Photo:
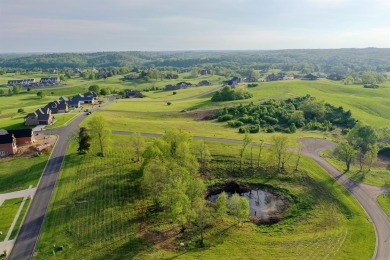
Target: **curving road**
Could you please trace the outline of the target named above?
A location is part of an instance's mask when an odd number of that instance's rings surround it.
[[[310,138],[304,138],[300,140],[304,146],[302,154],[314,160],[354,196],[359,202],[365,211],[366,211],[374,225],[376,233],[376,248],[372,259],[385,260],[390,259],[390,219],[378,204],[376,199],[379,194],[390,193],[390,188],[380,187],[359,183],[350,179],[340,172],[334,167],[319,155],[320,151],[334,149],[336,144],[327,140]]]

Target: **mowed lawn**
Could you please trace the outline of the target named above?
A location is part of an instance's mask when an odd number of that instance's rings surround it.
[[[5,238],[9,230],[18,210],[22,202],[23,198],[15,198],[17,199],[13,199],[5,200],[4,202],[0,207],[0,213],[1,217],[0,226],[0,231],[2,231],[2,235],[0,235],[0,242],[2,242]]]
[[[271,226],[263,225],[257,226],[249,222],[239,227],[230,222],[218,223],[212,228],[206,230],[205,239],[206,247],[202,249],[195,249],[191,245],[189,250],[170,250],[164,246],[171,238],[162,243],[155,244],[143,236],[147,219],[140,213],[150,203],[143,198],[140,183],[142,176],[140,169],[141,165],[131,162],[132,153],[129,148],[129,138],[124,136],[113,136],[112,149],[103,157],[96,157],[97,149],[93,148],[88,155],[80,155],[76,153],[77,146],[73,142],[68,150],[64,166],[60,175],[37,248],[37,259],[45,259],[52,256],[53,245],[64,245],[64,250],[56,251],[56,258],[65,259],[160,259],[164,258],[197,259],[264,259],[292,259],[347,258],[371,259],[375,245],[375,234],[372,224],[367,220],[367,216],[353,197],[309,158],[302,161],[301,168],[306,170],[287,175],[278,175],[271,178],[260,175],[239,179],[253,183],[265,183],[287,189],[303,203],[298,205],[311,205],[305,207],[292,205],[291,212],[296,212],[295,217]],[[226,160],[236,163],[240,145],[212,143],[208,142],[209,148],[214,159],[213,164]],[[182,242],[195,244],[198,235]],[[213,178],[207,182],[212,184]]]
[[[48,154],[42,154],[41,156],[29,158],[18,158],[8,159],[0,161],[0,193],[6,193],[14,191],[27,189],[31,185],[35,188],[37,184],[45,166],[49,156]]]

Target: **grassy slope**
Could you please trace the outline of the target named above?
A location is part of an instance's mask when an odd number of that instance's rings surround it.
[[[56,257],[64,259],[87,258],[136,258],[140,259],[177,257],[184,258],[204,258],[239,259],[251,257],[256,258],[300,258],[304,256],[311,258],[321,258],[325,257],[370,259],[376,242],[372,224],[367,221],[367,217],[355,199],[335,182],[311,160],[304,159],[302,166],[308,173],[309,178],[301,174],[286,176],[281,175],[271,179],[258,176],[241,180],[252,182],[264,182],[286,188],[302,200],[308,200],[314,208],[309,213],[296,220],[287,220],[271,227],[254,225],[248,222],[241,228],[232,227],[230,221],[207,230],[206,237],[207,248],[203,250],[191,250],[185,253],[169,251],[150,244],[141,237],[139,229],[144,221],[136,212],[145,204],[137,200],[138,184],[140,180],[139,166],[129,161],[128,138],[115,136],[112,144],[116,149],[103,158],[95,157],[96,150],[85,156],[76,155],[76,147],[74,142],[70,147],[47,217],[38,247],[38,258],[48,258],[52,253],[52,244],[64,244],[65,250],[57,253]],[[208,143],[216,163],[223,158],[234,158],[238,153],[239,145],[228,144]]]
[[[390,194],[385,194],[387,195],[381,195],[377,197],[377,200],[378,202],[389,217],[390,217]]]
[[[16,158],[5,161],[0,161],[0,193],[6,193],[8,192],[26,189],[31,185],[36,186],[38,182],[44,168],[49,155],[48,154],[44,154],[38,157],[28,158]]]
[[[4,234],[0,235],[0,242],[3,241],[8,232],[13,221],[19,208],[23,198],[17,198],[15,199],[5,200],[2,206],[0,206],[1,219],[0,224],[0,230]]]
[[[11,234],[10,239],[11,240],[15,238],[18,232],[20,227],[21,227],[22,221],[26,213],[28,208],[31,201],[30,198],[28,198],[25,203],[19,216],[13,230]]]
[[[356,181],[365,183],[378,186],[383,186],[390,187],[390,171],[385,167],[373,167],[370,172],[360,172],[360,168],[357,162],[353,164],[348,172],[345,172],[346,168],[345,163],[339,160],[332,155],[331,151],[327,151],[323,153],[324,158],[334,166],[341,172],[344,172],[346,176]]]

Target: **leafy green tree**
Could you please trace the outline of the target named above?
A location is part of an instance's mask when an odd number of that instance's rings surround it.
[[[94,84],[95,85],[91,85],[88,89],[90,91],[95,91],[93,92],[99,93],[100,89],[100,87],[98,85]]]
[[[0,89],[0,95],[5,95],[5,93],[6,93],[4,89]]]
[[[376,132],[372,126],[361,124],[363,123],[357,123],[349,132],[347,138],[350,144],[354,145],[356,147],[360,147],[363,153],[365,154],[368,149],[369,145],[374,145],[377,143],[378,139]]]
[[[90,147],[90,140],[91,138],[89,134],[88,133],[87,129],[85,127],[81,127],[79,131],[78,140],[79,145],[78,150],[79,154],[83,154],[89,151]]]
[[[378,155],[379,150],[378,145],[374,144],[376,145],[370,145],[368,146],[368,150],[365,155],[364,161],[366,162],[368,168],[367,171],[369,172],[371,170],[373,163],[377,161]]]
[[[296,146],[296,151],[295,156],[296,154],[295,167],[295,171],[298,171],[298,169],[302,155],[303,145],[303,143],[299,141],[297,141]]]
[[[226,216],[228,208],[228,196],[226,192],[222,192],[218,197],[216,200],[216,204],[215,202],[217,216],[221,218],[225,216]]]
[[[323,121],[325,114],[325,108],[324,103],[323,101],[319,101],[312,99],[307,99],[300,107],[300,108],[303,112],[306,119],[307,120],[312,120]]]
[[[290,127],[289,128],[290,133],[295,133],[297,129],[294,123],[291,123]]]
[[[337,158],[344,161],[346,166],[346,171],[348,171],[350,170],[350,166],[353,160],[355,160],[356,156],[358,151],[349,143],[345,141],[343,141],[338,144],[334,151],[334,155],[335,154]]]
[[[13,86],[12,91],[13,94],[18,94],[20,91],[20,87],[18,86]]]
[[[200,247],[204,247],[204,231],[207,226],[212,224],[215,221],[212,217],[212,212],[211,208],[207,206],[206,201],[202,198],[197,198],[197,199],[194,204],[194,207],[193,222],[195,226],[200,234],[200,238],[199,243]]]
[[[104,152],[108,146],[109,140],[110,142],[111,132],[109,128],[108,129],[108,124],[105,118],[101,115],[99,115],[92,117],[92,118],[88,123],[92,138],[93,139],[97,141],[100,148],[100,152],[99,154],[100,156],[104,156]]]
[[[273,136],[271,140],[272,140],[271,151],[277,162],[277,166],[278,172],[282,172],[282,171],[285,167],[285,163],[289,160],[291,156],[291,152],[289,151],[288,150],[288,140],[287,136],[283,135],[277,135]]]
[[[158,159],[151,159],[145,167],[143,171],[143,178],[142,182],[147,192],[151,196],[153,203],[154,207],[158,207],[161,203],[160,198],[161,200],[161,192],[166,188],[165,184],[168,182],[168,178],[167,169],[162,161]]]
[[[37,94],[37,96],[41,98],[41,99],[45,97],[46,95],[46,93],[42,91],[38,91]]]
[[[200,173],[205,174],[207,169],[207,167],[211,159],[211,155],[209,150],[204,140],[203,139],[195,148],[195,154],[197,155],[198,161],[200,165],[200,170],[199,168]]]
[[[136,156],[135,158],[137,162],[142,161],[142,154],[145,148],[145,142],[143,137],[138,133],[134,133],[131,137],[131,146]]]
[[[240,223],[249,217],[250,211],[249,201],[244,197],[239,196],[239,194],[235,193],[229,198],[228,203],[228,208],[231,215],[237,219],[238,223]]]

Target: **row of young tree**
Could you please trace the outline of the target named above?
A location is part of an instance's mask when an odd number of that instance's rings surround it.
[[[351,111],[346,111],[341,107],[336,107],[322,101],[319,101],[309,95],[301,97],[292,98],[282,101],[268,100],[260,104],[251,103],[247,105],[240,105],[232,107],[225,107],[217,112],[218,122],[227,122],[227,126],[235,128],[240,127],[240,132],[243,133],[247,131],[251,133],[259,132],[262,127],[265,132],[272,132],[277,131],[289,133],[295,132],[297,128],[303,128],[311,130],[317,130],[326,131],[333,130],[335,126],[346,128],[351,128],[355,125],[356,121],[352,116]]]
[[[354,127],[350,130],[348,134],[346,140],[340,142],[334,151],[335,156],[344,162],[346,167],[346,171],[349,171],[352,163],[358,162],[360,172],[369,172],[373,164],[377,159],[378,151],[379,151],[378,144],[379,139],[377,134],[373,127],[359,123]]]

